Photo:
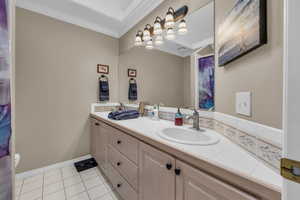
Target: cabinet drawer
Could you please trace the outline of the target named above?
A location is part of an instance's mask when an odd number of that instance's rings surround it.
[[[111,127],[110,126],[109,135],[109,143],[130,160],[137,164],[138,160],[138,140],[137,140],[130,136],[118,130]]]
[[[108,173],[108,177],[112,185],[113,189],[115,189],[122,198],[124,200],[136,200],[138,199],[138,195],[137,194],[131,186],[127,183],[125,179],[121,177],[117,171],[110,165],[109,164]]]
[[[109,144],[108,153],[108,159],[110,164],[121,174],[136,191],[138,190],[138,168],[133,162],[129,160],[115,149],[115,148],[110,145]]]

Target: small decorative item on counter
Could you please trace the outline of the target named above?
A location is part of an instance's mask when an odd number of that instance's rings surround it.
[[[154,105],[153,108],[153,112],[154,114],[153,119],[159,121],[160,120],[159,117],[159,105]]]
[[[175,125],[178,126],[182,126],[183,124],[183,116],[180,111],[180,108],[178,108],[178,111],[175,116]]]

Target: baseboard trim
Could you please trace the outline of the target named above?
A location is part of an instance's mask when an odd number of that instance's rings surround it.
[[[28,171],[21,173],[16,174],[16,178],[21,179],[27,178],[44,172],[53,169],[55,169],[69,166],[76,162],[82,161],[83,160],[88,159],[92,157],[89,153],[88,155],[77,158],[54,164],[44,167]]]

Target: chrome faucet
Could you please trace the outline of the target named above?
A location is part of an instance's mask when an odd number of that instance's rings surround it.
[[[119,102],[118,110],[125,110],[126,109],[125,105],[121,102]]]
[[[188,119],[193,119],[193,128],[199,131],[200,129],[199,123],[200,121],[199,113],[195,108],[192,116],[188,116],[187,119],[190,120]]]

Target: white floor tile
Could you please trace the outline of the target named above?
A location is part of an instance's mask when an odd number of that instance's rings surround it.
[[[66,199],[65,194],[65,193],[63,190],[55,193],[53,193],[49,195],[44,195],[43,200],[64,200]]]
[[[99,198],[103,196],[108,193],[109,193],[109,190],[103,185],[99,186],[93,188],[88,191],[89,195],[91,199],[92,200],[96,200],[94,199]]]
[[[80,183],[80,184],[73,185],[67,188],[65,188],[65,193],[66,191],[67,198],[69,198],[76,195],[81,193],[85,191],[85,188],[83,184],[84,183]]]
[[[29,177],[24,179],[24,184],[35,182],[38,182],[43,181],[43,174],[40,174],[35,176]]]
[[[66,178],[78,175],[79,174],[76,170],[75,167],[71,166],[69,167],[62,168],[62,174],[63,178]]]
[[[103,184],[102,179],[101,181],[100,177],[97,176],[97,177],[86,180],[84,180],[84,183],[87,189],[91,189],[92,188]]]
[[[44,185],[49,185],[54,183],[61,182],[62,180],[62,176],[59,174],[53,174],[53,176],[51,176],[49,175],[44,177]]]
[[[114,200],[110,193],[105,194],[104,196],[94,199],[97,200]]]
[[[64,184],[64,187],[68,187],[82,182],[82,181],[79,175],[71,177],[70,177],[66,179],[63,180]]]
[[[55,183],[50,185],[44,185],[44,187],[43,194],[46,195],[60,191],[64,189],[64,187],[63,182],[57,182],[59,183]]]
[[[86,172],[80,174],[83,180],[86,180],[97,177],[98,175],[96,171],[95,170]]]
[[[73,196],[67,199],[70,200],[89,200],[88,194],[86,192],[82,192],[84,193],[81,193],[77,195]]]
[[[62,175],[61,174],[61,170],[59,169],[50,169],[52,170],[45,171],[44,174],[45,177],[54,176]]]
[[[20,199],[21,200],[34,200],[38,199],[42,197],[42,190],[40,189],[36,189],[38,190],[34,190],[25,194],[21,194]]]
[[[43,181],[39,181],[41,180],[34,182],[24,183],[22,188],[21,191],[22,194],[27,193],[29,192],[40,188],[40,190],[43,186]]]

